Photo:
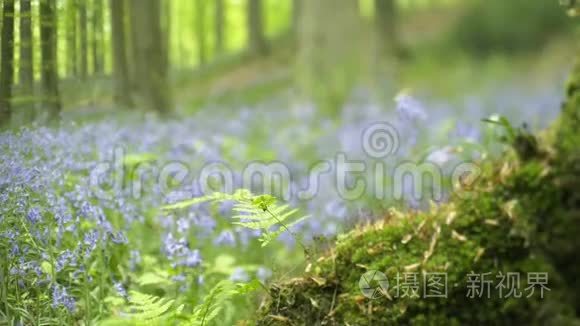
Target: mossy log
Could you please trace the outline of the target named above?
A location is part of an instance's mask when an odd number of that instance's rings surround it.
[[[258,325],[539,325],[580,325],[580,173],[580,65],[577,65],[567,86],[567,98],[559,121],[543,135],[531,135],[520,129],[514,140],[512,154],[501,161],[484,163],[482,176],[469,190],[458,194],[449,203],[426,212],[401,213],[393,211],[378,223],[357,229],[339,237],[334,248],[315,261],[303,277],[283,281],[271,286],[269,296],[259,312]],[[447,298],[414,298],[397,296],[392,286],[375,300],[363,296],[359,287],[359,279],[366,271],[381,271],[392,284],[398,275],[411,272],[426,273],[441,272],[447,275]],[[468,274],[473,273],[488,273],[493,277],[502,273],[521,273],[519,290],[528,287],[526,273],[543,272],[549,276],[549,289],[541,299],[538,293],[530,297],[500,298],[493,288],[490,296],[468,298]]]

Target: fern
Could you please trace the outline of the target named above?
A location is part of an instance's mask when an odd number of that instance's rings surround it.
[[[203,303],[195,307],[193,312],[189,320],[188,325],[195,326],[204,326],[215,319],[219,314],[225,305],[226,302],[230,300],[232,296],[236,293],[235,285],[231,281],[224,280],[215,285],[212,289],[206,296],[203,301]]]
[[[175,306],[175,300],[163,298],[131,290],[128,305],[124,312],[122,312],[120,317],[116,319],[111,319],[103,322],[101,325],[118,325],[123,324],[128,325],[165,325],[172,319],[179,315],[183,309],[183,305]]]
[[[216,284],[203,300],[204,302],[194,308],[193,312],[186,325],[191,326],[206,326],[218,316],[227,303],[233,296],[247,294],[257,289],[262,286],[258,280],[254,279],[252,282],[241,284],[235,284],[228,280],[224,280]]]
[[[277,204],[276,198],[270,195],[254,195],[249,191],[245,189],[241,189],[232,194],[228,194],[217,192],[204,196],[195,198],[164,206],[163,209],[169,210],[180,209],[207,202],[214,202],[235,201],[234,210],[237,214],[232,217],[237,221],[234,224],[263,232],[259,240],[264,247],[274,240],[285,231],[289,232],[294,238],[298,237],[289,229],[307,218],[307,216],[296,217],[298,210],[292,209],[287,205],[281,205]],[[294,219],[291,223],[287,221]],[[300,241],[297,242],[302,245]]]

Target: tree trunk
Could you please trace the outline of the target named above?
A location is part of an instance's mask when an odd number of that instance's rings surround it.
[[[206,33],[205,27],[205,11],[206,5],[205,0],[195,0],[195,30],[196,38],[198,45],[198,60],[200,65],[204,65],[207,60]]]
[[[41,40],[42,72],[43,104],[43,108],[47,108],[50,119],[57,118],[61,110],[61,104],[58,86],[57,57],[56,4],[56,0],[40,0],[40,36]]]
[[[13,64],[14,56],[14,9],[15,7],[14,0],[4,0],[4,3],[2,11],[2,25],[0,47],[1,58],[0,71],[0,125],[9,125],[12,113],[12,108],[11,104],[12,96],[12,91],[14,79],[14,68]]]
[[[293,0],[292,3],[292,32],[296,35],[299,31],[300,15],[302,8],[302,0]]]
[[[67,74],[70,76],[77,76],[78,74],[77,36],[77,27],[78,23],[77,19],[79,18],[77,14],[78,11],[77,0],[67,0],[66,7],[67,16],[66,19],[66,25],[67,27],[66,34],[67,50],[66,48],[67,58]]]
[[[35,116],[34,99],[34,78],[33,69],[32,34],[31,7],[31,0],[20,0],[20,53],[19,72],[21,89],[25,103],[21,108],[22,116],[24,121],[33,121]]]
[[[80,75],[83,80],[86,80],[88,73],[88,40],[87,23],[88,25],[87,16],[87,7],[86,0],[79,0],[78,5],[79,22],[80,50]]]
[[[24,94],[31,95],[33,87],[33,63],[32,40],[31,8],[31,0],[20,0],[20,81]]]
[[[104,60],[103,41],[103,26],[103,0],[93,0],[93,19],[92,23],[93,31],[93,70],[96,75],[99,75],[103,73]]]
[[[264,31],[263,22],[262,0],[248,0],[247,7],[247,18],[248,40],[248,45],[250,52],[255,54],[262,55],[266,54],[268,50]]]
[[[113,73],[115,98],[115,102],[120,105],[131,108],[132,104],[130,93],[129,72],[127,58],[125,19],[125,10],[126,0],[110,0],[110,10],[112,34],[113,67]]]
[[[224,33],[226,20],[225,15],[226,10],[224,0],[215,0],[215,16],[214,20],[215,28],[215,50],[216,54],[223,54],[225,47],[225,37]]]
[[[369,52],[365,48],[367,44],[361,39],[364,34],[362,20],[358,13],[358,2],[354,0],[310,0],[302,2],[301,19],[299,35],[299,46],[296,78],[298,89],[304,100],[314,102],[320,112],[331,117],[336,117],[354,87],[362,79],[369,61],[362,56]]]
[[[133,53],[134,58],[137,96],[138,103],[144,107],[151,109],[163,114],[171,110],[171,100],[169,89],[168,70],[166,56],[166,45],[165,40],[162,34],[161,21],[161,4],[159,0],[131,0],[132,20],[132,33],[134,46]]]
[[[397,13],[395,0],[375,0],[375,19],[377,42],[377,53],[380,58],[396,55],[399,50],[399,46],[397,34]]]

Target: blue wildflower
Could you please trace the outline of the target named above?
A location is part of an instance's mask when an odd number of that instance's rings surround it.
[[[401,120],[410,122],[414,122],[425,121],[427,118],[427,114],[425,109],[423,105],[420,101],[408,94],[404,93],[401,93],[395,97],[396,106],[396,110]]]
[[[42,217],[40,210],[38,207],[33,207],[35,208],[30,209],[27,214],[26,216],[29,223],[34,224],[39,223],[37,222],[41,221]]]
[[[69,295],[65,287],[62,286],[57,283],[53,284],[52,300],[53,299],[52,307],[56,309],[60,306],[65,307],[69,312],[73,312],[75,309],[75,301],[73,297]]]
[[[231,230],[224,230],[214,239],[213,243],[216,245],[220,245],[233,246],[236,244],[235,236]]]
[[[267,281],[272,275],[272,271],[269,269],[261,266],[257,269],[256,273],[256,277],[263,283]]]
[[[250,278],[248,274],[243,267],[236,267],[230,276],[230,280],[234,282],[247,282],[251,279]]]
[[[121,282],[114,282],[113,286],[119,295],[125,299],[128,300],[129,298],[128,294],[125,288]]]

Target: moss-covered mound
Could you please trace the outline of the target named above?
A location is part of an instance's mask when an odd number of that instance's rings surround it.
[[[577,68],[568,86],[568,99],[559,122],[551,130],[550,140],[539,139],[520,130],[513,141],[514,155],[500,163],[489,162],[476,185],[461,193],[448,204],[425,212],[403,214],[393,210],[381,223],[357,229],[339,238],[335,247],[326,255],[313,262],[304,276],[273,285],[270,290],[270,297],[260,310],[258,325],[490,325],[567,325],[580,324],[580,142],[580,72]],[[365,298],[359,286],[360,276],[369,271],[379,271],[387,276],[389,287],[383,286],[375,299]],[[422,282],[432,273],[446,273],[446,297],[426,296],[425,292],[432,291]],[[514,286],[522,295],[518,298],[518,291],[508,294],[509,284],[499,285],[503,275],[520,275],[520,284]],[[542,299],[536,276],[547,275],[548,279]],[[474,286],[483,278],[492,282],[488,291],[486,285]],[[536,289],[530,297],[530,286]]]

